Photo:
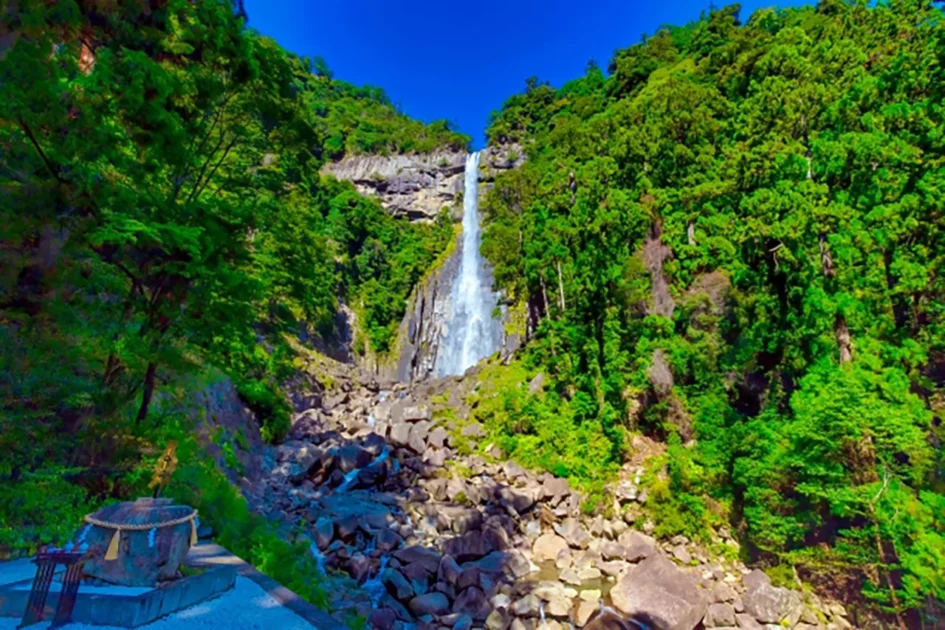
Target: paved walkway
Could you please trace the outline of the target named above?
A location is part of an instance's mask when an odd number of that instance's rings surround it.
[[[211,628],[234,630],[258,630],[270,628],[284,630],[311,630],[313,626],[284,606],[251,579],[238,577],[233,589],[218,597],[173,614],[147,625],[138,627],[144,630],[205,630]],[[107,626],[91,626],[79,624],[70,624],[62,628],[69,630],[127,630],[122,628]],[[0,630],[14,630],[21,620],[11,617],[0,617]],[[46,630],[49,626],[48,621],[29,627],[38,630]]]
[[[219,596],[140,627],[144,630],[201,630],[211,628],[223,628],[235,630],[258,630],[270,628],[284,630],[334,630],[341,626],[338,622],[271,578],[262,574],[244,561],[217,544],[199,544],[192,549],[185,563],[192,566],[236,566],[239,575],[233,588]],[[36,567],[27,560],[0,563],[0,585],[34,577]],[[72,630],[124,630],[116,627],[72,624],[65,627]],[[0,630],[15,630],[20,618],[0,617]],[[30,627],[39,630],[47,630],[47,622]]]
[[[251,580],[281,605],[290,610],[319,630],[336,630],[339,626],[339,622],[272,578],[261,573],[249,564],[215,543],[205,543],[192,548],[185,564],[192,566],[214,566],[223,565],[236,566],[240,577]]]

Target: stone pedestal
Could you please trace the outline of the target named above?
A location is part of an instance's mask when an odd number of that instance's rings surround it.
[[[189,551],[192,525],[190,521],[162,528],[160,524],[187,516],[194,511],[191,507],[180,505],[174,505],[171,499],[142,498],[134,502],[128,502],[107,506],[90,516],[99,521],[124,525],[153,525],[157,527],[130,531],[122,530],[119,537],[117,558],[113,560],[106,559],[106,553],[115,533],[115,529],[86,524],[74,535],[73,542],[77,545],[88,544],[90,557],[83,568],[85,574],[113,584],[128,586],[153,586],[159,582],[176,578],[179,566]]]

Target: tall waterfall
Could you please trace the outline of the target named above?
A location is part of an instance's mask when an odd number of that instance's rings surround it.
[[[503,325],[501,319],[492,316],[498,302],[498,295],[492,291],[492,273],[480,254],[481,234],[478,207],[478,169],[480,156],[477,151],[467,157],[465,169],[463,232],[460,267],[453,281],[451,292],[451,311],[447,326],[446,334],[437,357],[435,370],[438,376],[463,374],[465,370],[498,350],[502,343]]]

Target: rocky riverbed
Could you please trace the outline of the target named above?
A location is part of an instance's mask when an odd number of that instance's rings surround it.
[[[628,462],[613,488],[614,518],[582,513],[582,497],[565,479],[526,470],[488,444],[469,455],[471,445],[485,438],[481,425],[439,419],[438,405],[453,406],[450,418],[463,417],[462,393],[476,387],[474,370],[463,379],[452,378],[419,385],[381,384],[352,372],[334,376],[334,388],[316,395],[296,397],[310,406],[298,413],[288,440],[261,456],[260,476],[243,480],[244,491],[255,508],[309,541],[312,552],[339,587],[329,589],[338,618],[354,613],[367,617],[373,629],[435,628],[507,630],[582,628],[593,630],[645,627],[690,630],[694,628],[838,629],[851,627],[841,606],[822,601],[815,595],[772,585],[767,575],[736,560],[738,543],[725,531],[711,532],[712,548],[729,548],[731,553],[715,554],[682,536],[658,542],[642,508],[647,500],[639,462]]]

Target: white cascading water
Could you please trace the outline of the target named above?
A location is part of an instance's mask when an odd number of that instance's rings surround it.
[[[438,376],[461,375],[470,367],[497,351],[502,343],[503,325],[500,319],[492,316],[498,302],[498,296],[492,289],[492,274],[480,253],[481,237],[478,203],[478,170],[480,154],[476,152],[467,157],[465,169],[463,236],[460,267],[453,281],[451,292],[452,311],[447,327],[447,333],[441,344],[436,361],[436,372]]]

